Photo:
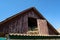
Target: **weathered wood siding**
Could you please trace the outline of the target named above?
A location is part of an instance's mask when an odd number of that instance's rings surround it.
[[[47,22],[46,20],[38,19],[38,24],[39,34],[48,35],[49,35],[48,29]]]
[[[3,26],[3,32],[6,33],[26,33],[28,30],[28,17],[30,17],[38,19],[39,18],[33,11],[29,11],[31,12],[26,13],[21,16],[18,16],[12,19],[4,24],[3,24],[2,28]]]
[[[50,35],[53,35],[58,34],[56,32],[52,31],[53,29],[49,27],[48,26],[48,30]]]
[[[30,11],[23,14],[23,15],[19,15],[15,17],[6,22],[4,24],[0,25],[1,28],[0,28],[1,31],[0,32],[3,32],[3,33],[27,33],[28,30],[28,17],[36,18],[36,19],[42,19],[40,16],[38,16],[37,14],[35,14],[35,12],[32,11]],[[51,30],[50,27],[49,30],[48,30],[48,27],[46,28],[46,32],[45,33],[47,32],[47,34],[52,34],[52,33],[55,34],[56,33]],[[40,26],[41,31],[45,30],[45,29],[43,29],[43,27],[45,24],[44,23],[41,23],[41,24],[44,24],[43,26],[42,25]],[[37,22],[37,25],[38,25],[39,22]],[[49,33],[47,31],[49,31]],[[44,32],[42,32],[43,34]],[[45,20],[43,19],[43,20]],[[37,26],[38,27],[38,26]],[[42,29],[43,29],[43,30]]]

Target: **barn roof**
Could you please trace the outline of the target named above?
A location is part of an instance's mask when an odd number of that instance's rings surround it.
[[[0,25],[4,24],[9,21],[18,16],[20,16],[30,11],[34,11],[40,18],[41,16],[41,18],[46,20],[50,28],[54,30],[57,34],[59,34],[57,30],[47,21],[45,17],[43,17],[41,13],[37,11],[38,10],[34,7],[32,7],[30,8],[18,13],[17,14],[12,16],[1,22],[0,21]]]

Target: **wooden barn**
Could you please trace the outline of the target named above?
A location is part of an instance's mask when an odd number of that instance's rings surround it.
[[[0,23],[0,33],[9,34],[10,33],[14,33],[27,34],[34,34],[47,35],[59,35],[59,34],[55,28],[45,19],[47,18],[45,18],[40,14],[42,13],[39,13],[35,7],[32,7],[28,9],[18,13],[17,14],[10,17]]]

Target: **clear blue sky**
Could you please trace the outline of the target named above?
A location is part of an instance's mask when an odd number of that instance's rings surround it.
[[[55,29],[56,27],[56,29],[60,27],[60,0],[0,0],[0,22],[13,15],[15,15],[15,14],[24,10],[31,7],[36,7],[39,12],[54,26]]]

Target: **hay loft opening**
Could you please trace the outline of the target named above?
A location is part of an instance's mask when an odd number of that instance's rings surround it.
[[[33,31],[37,28],[37,19],[35,18],[28,17],[28,30]]]

